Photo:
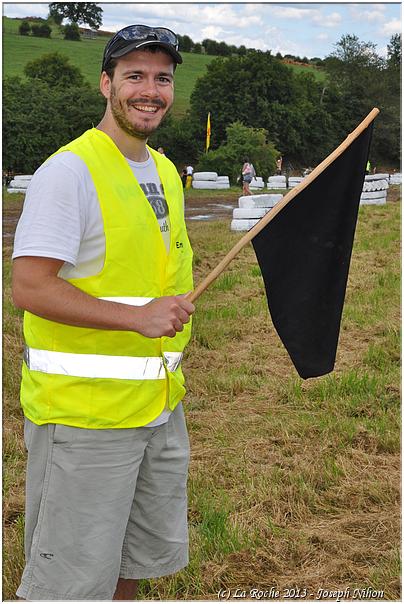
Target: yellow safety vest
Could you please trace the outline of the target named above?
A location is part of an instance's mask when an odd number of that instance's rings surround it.
[[[187,324],[174,338],[147,338],[135,332],[105,330],[71,326],[47,320],[25,311],[24,318],[24,334],[26,346],[22,374],[21,398],[24,414],[36,424],[57,423],[84,428],[127,428],[145,425],[157,417],[167,405],[172,411],[185,394],[181,360],[183,351],[190,338],[191,324]],[[87,165],[96,189],[102,213],[105,236],[105,262],[101,271],[94,276],[67,280],[91,296],[140,306],[157,297],[183,294],[193,289],[192,272],[192,251],[185,227],[182,184],[174,165],[164,156],[148,148],[156,164],[168,206],[171,228],[170,250],[167,254],[156,216],[127,162],[110,137],[103,132],[93,128],[56,152],[70,151],[78,155]]]

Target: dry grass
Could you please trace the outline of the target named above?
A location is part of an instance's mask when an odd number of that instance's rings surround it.
[[[186,409],[192,449],[189,488],[189,511],[191,558],[188,568],[172,577],[142,582],[142,595],[144,599],[216,600],[219,588],[247,590],[278,588],[284,596],[286,588],[307,589],[304,599],[313,599],[320,590],[371,589],[383,591],[382,600],[400,599],[400,443],[399,389],[400,381],[400,248],[400,213],[396,188],[391,188],[388,206],[361,208],[335,371],[329,376],[302,382],[296,373],[269,320],[263,286],[252,249],[244,250],[222,277],[198,300],[193,338],[185,359],[188,389]],[[4,597],[13,599],[22,564],[23,450],[18,400],[19,360],[21,349],[20,316],[9,303],[8,263],[5,267],[4,357],[5,407],[4,419],[5,484]],[[188,224],[195,253],[195,279],[197,283],[233,245],[238,236],[229,232],[229,220],[210,223]],[[18,203],[6,200],[6,220]],[[6,245],[5,254],[8,259],[11,248]]]

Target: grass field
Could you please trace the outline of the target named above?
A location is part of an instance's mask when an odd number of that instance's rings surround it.
[[[270,322],[264,288],[252,248],[245,249],[229,268],[197,302],[192,340],[184,360],[188,389],[186,409],[192,452],[189,483],[190,565],[173,577],[142,581],[141,598],[152,600],[216,600],[219,589],[245,590],[248,600],[249,589],[279,589],[280,599],[294,593],[294,599],[314,600],[322,590],[368,590],[361,600],[400,600],[400,205],[397,200],[399,188],[391,186],[388,205],[361,207],[352,262],[335,371],[326,377],[304,381],[298,377]],[[18,400],[22,345],[20,312],[14,309],[10,299],[10,257],[14,224],[20,211],[22,195],[5,195],[4,206],[4,414],[4,464],[3,475],[5,528],[3,546],[4,599],[13,599],[23,564],[24,447],[22,437],[22,417]],[[189,223],[189,231],[195,253],[195,282],[199,282],[241,236],[229,232],[229,219],[208,223]],[[370,593],[384,592],[374,599]]]
[[[92,40],[83,38],[80,42],[64,41],[58,29],[54,28],[51,39],[44,39],[31,36],[22,36],[17,33],[21,20],[3,17],[3,76],[24,76],[23,71],[26,63],[47,53],[58,52],[69,56],[71,63],[79,67],[85,77],[94,87],[98,87],[103,50],[108,39],[104,35]],[[175,80],[176,100],[173,111],[174,116],[183,116],[189,107],[189,100],[197,79],[204,74],[207,66],[215,57],[207,55],[188,53],[181,53],[185,61],[176,72]],[[294,66],[288,67],[305,72],[309,71],[320,80],[324,79],[324,73],[320,70]]]

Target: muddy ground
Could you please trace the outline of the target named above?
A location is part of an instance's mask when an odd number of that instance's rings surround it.
[[[211,197],[192,196],[192,192],[186,193],[185,210],[185,217],[189,220],[218,220],[222,219],[231,220],[233,209],[238,207],[238,200],[241,195],[241,191],[237,192],[229,191],[228,195],[217,197],[213,191]],[[19,196],[19,200],[12,203],[3,204],[3,238],[6,244],[10,245],[10,241],[14,236],[15,228],[21,212],[24,199]],[[389,188],[387,195],[387,202],[396,202],[400,199],[401,193],[401,187],[396,185]]]

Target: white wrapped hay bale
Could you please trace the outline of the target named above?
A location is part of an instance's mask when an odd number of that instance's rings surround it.
[[[193,181],[217,181],[219,175],[215,172],[195,172],[193,175]]]
[[[289,177],[288,182],[289,188],[293,188],[297,185],[301,183],[303,181],[303,177]]]
[[[386,190],[388,189],[389,185],[388,181],[385,179],[379,179],[381,180],[364,181],[363,188],[363,192],[379,191]]]
[[[282,199],[283,195],[281,194],[260,194],[262,195],[243,196],[239,198],[239,208],[235,208],[233,211],[233,219],[230,226],[231,230],[236,231],[248,231],[268,212]]]
[[[256,177],[254,178],[253,178],[249,186],[250,186],[250,189],[263,189],[265,185],[263,180],[262,177]]]
[[[257,224],[259,220],[257,219],[234,219],[231,221],[231,225],[230,227],[232,231],[247,231]]]
[[[233,211],[233,219],[259,219],[263,217],[271,208],[235,208]]]
[[[11,188],[22,188],[26,190],[30,182],[29,180],[21,180],[17,177],[14,178],[14,179],[10,181],[9,186]]]
[[[223,189],[228,189],[229,185],[223,182],[211,181],[205,180],[207,181],[197,181],[193,180],[192,183],[192,187],[195,189],[210,189],[214,190]]]
[[[274,189],[285,189],[286,187],[286,177],[283,175],[279,175],[275,176],[272,176],[268,178],[267,184],[267,188]]]
[[[242,196],[239,199],[239,208],[271,208],[282,199],[283,195],[281,194],[260,194],[262,195]]]
[[[15,175],[14,179],[21,181],[30,181],[32,179],[32,175]]]
[[[402,181],[402,174],[400,173],[396,173],[389,175],[389,184],[394,185],[401,185]]]
[[[7,192],[10,193],[26,193],[27,189],[28,188],[13,187],[9,187],[8,189],[7,187]]]
[[[360,205],[382,205],[386,204],[387,200],[387,190],[381,190],[383,191],[378,191],[362,192],[360,199]]]
[[[373,174],[365,175],[365,181],[371,181],[376,180],[387,179],[388,181],[389,175],[385,173],[380,173],[378,174]]]
[[[196,189],[229,189],[230,187],[229,176],[220,176],[220,178],[216,172],[197,172],[193,174],[192,187]]]

